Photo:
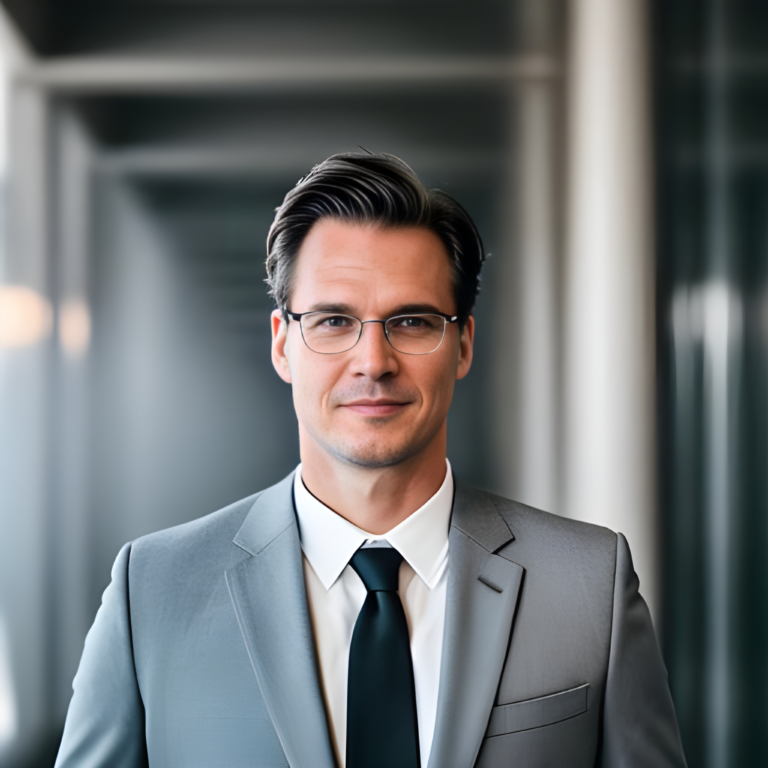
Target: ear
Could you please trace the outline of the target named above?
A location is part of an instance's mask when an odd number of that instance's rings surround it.
[[[292,383],[291,375],[288,357],[286,351],[288,323],[284,318],[281,310],[276,309],[271,312],[271,325],[272,339],[271,356],[273,365],[280,378],[287,383]]]
[[[470,369],[473,357],[473,345],[475,328],[474,317],[470,314],[461,332],[459,348],[459,356],[456,377],[457,380],[464,378],[468,373]]]

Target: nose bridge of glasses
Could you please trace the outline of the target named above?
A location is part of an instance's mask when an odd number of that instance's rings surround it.
[[[389,335],[386,323],[386,320],[376,319],[372,319],[370,320],[360,321],[360,326],[358,336],[358,343],[361,339],[365,324],[381,324],[384,338],[389,342],[391,347],[391,340],[389,339]]]
[[[360,321],[361,330],[365,324],[381,324],[385,330],[386,328],[386,320],[375,319]]]

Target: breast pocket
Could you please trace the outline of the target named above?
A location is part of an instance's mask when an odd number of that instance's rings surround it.
[[[492,710],[486,737],[492,737],[541,727],[572,718],[587,711],[589,683],[577,687],[545,696],[494,707]]]

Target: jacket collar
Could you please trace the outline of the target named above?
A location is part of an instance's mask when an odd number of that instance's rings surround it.
[[[475,764],[488,724],[509,646],[514,617],[524,573],[520,565],[497,553],[515,538],[489,494],[458,486],[456,491],[449,542],[449,572],[436,724],[428,768],[464,768]]]
[[[301,548],[292,497],[293,475],[259,495],[234,540],[236,545],[252,555],[224,573],[241,632],[267,709],[291,768],[334,768],[335,764],[307,601]]]

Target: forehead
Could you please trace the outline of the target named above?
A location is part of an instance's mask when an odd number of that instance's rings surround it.
[[[312,227],[300,247],[294,269],[291,297],[291,310],[305,312],[320,304],[344,304],[354,308],[383,310],[414,304],[430,304],[444,312],[455,312],[449,257],[443,244],[435,233],[423,227],[397,228],[352,224],[324,218]]]

